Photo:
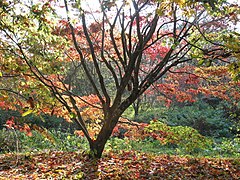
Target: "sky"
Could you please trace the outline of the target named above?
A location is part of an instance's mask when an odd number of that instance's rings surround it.
[[[94,10],[98,10],[99,8],[99,0],[81,0],[81,7],[82,5],[83,9],[87,10],[89,9],[90,11],[90,9],[94,11]],[[66,17],[66,12],[65,8],[61,8],[63,9],[59,10],[59,15],[60,13],[62,17]],[[231,3],[235,3],[239,5],[240,5],[240,0],[229,0],[227,1]],[[236,28],[236,30],[240,32],[240,22],[235,26]],[[63,0],[59,1],[63,3],[60,5],[64,6],[64,2]]]

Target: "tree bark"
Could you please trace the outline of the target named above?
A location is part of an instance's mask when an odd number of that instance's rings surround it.
[[[141,99],[139,96],[136,101],[136,102],[133,103],[134,115],[134,120],[137,120],[138,119],[139,111],[141,100]]]
[[[97,139],[90,142],[89,141],[90,147],[90,152],[89,157],[92,158],[96,158],[98,159],[102,157],[102,154],[105,146],[112,133],[113,130],[117,123],[120,116],[117,116],[117,117],[105,119],[105,123],[102,128],[97,137]]]
[[[107,141],[107,138],[105,142],[103,141],[99,142],[95,141],[92,141],[90,144],[90,150],[89,157],[93,159],[96,159],[94,158],[98,159],[102,157],[102,155],[105,145]]]

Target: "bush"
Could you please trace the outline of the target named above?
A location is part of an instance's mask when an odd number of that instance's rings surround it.
[[[105,148],[106,152],[111,151],[115,151],[124,150],[128,151],[132,149],[132,147],[130,143],[130,140],[127,138],[122,139],[120,138],[113,137],[109,139],[107,143]]]
[[[24,152],[39,151],[47,149],[53,150],[70,151],[75,151],[82,150],[84,151],[88,149],[88,144],[86,139],[85,138],[74,135],[75,134],[60,132],[62,131],[53,130],[42,132],[36,131],[32,131],[32,137],[28,136],[24,133],[17,130],[9,130],[3,129],[1,130],[0,131],[0,143],[1,151],[2,153],[9,152],[16,152],[17,150],[16,144],[18,139],[18,141],[19,151]]]
[[[165,144],[169,144],[176,145],[180,150],[192,153],[198,152],[201,149],[205,149],[209,147],[212,143],[212,141],[198,133],[198,131],[190,127],[186,127],[180,126],[171,127],[166,124],[159,121],[151,121],[149,126],[145,126],[145,131],[151,135],[151,136],[160,141],[160,143]]]
[[[142,123],[149,123],[151,120],[156,119],[162,119],[166,118],[168,109],[166,107],[162,107],[148,108],[144,108],[140,109],[138,116],[134,119],[134,111],[132,106],[130,106],[124,113],[122,116],[128,118],[126,119],[131,119],[137,122]],[[142,106],[144,106],[143,104]]]
[[[212,149],[212,153],[213,151],[214,153],[219,155],[221,157],[230,157],[228,156],[235,157],[240,157],[240,138],[238,137],[236,137],[232,139],[223,138],[220,142],[216,141]]]
[[[4,127],[4,125],[8,119],[9,119],[13,116],[16,117],[20,116],[20,113],[16,111],[8,110],[1,110],[0,108],[0,129],[3,129]]]
[[[146,153],[162,154],[175,155],[177,154],[176,149],[177,148],[171,145],[165,145],[161,144],[158,140],[154,140],[154,139],[150,137],[148,138],[143,139],[145,140],[136,141],[130,140],[129,143],[130,143],[133,150],[140,151]]]
[[[233,137],[233,134],[231,133],[231,129],[230,129],[233,124],[227,119],[224,116],[224,111],[220,108],[222,107],[215,108],[203,102],[199,102],[197,103],[196,103],[192,106],[186,106],[182,108],[178,108],[176,107],[171,109],[170,113],[168,115],[168,119],[167,123],[173,125],[189,126],[199,131],[202,135],[206,136],[219,137]]]
[[[27,151],[49,149],[65,151],[71,151],[86,150],[88,147],[88,145],[85,138],[74,135],[74,134],[63,132],[56,130],[49,130],[49,131],[42,133],[35,131],[33,132],[33,136],[29,137],[24,134],[22,134],[21,140],[24,150]]]
[[[25,120],[26,123],[31,124],[37,124],[35,125],[43,127],[47,129],[51,129],[60,130],[64,132],[69,132],[73,133],[74,132],[76,128],[76,124],[74,122],[70,123],[65,120],[65,119],[58,117],[54,115],[55,116],[51,116],[43,114],[40,116],[31,115],[28,119]]]
[[[221,103],[219,106],[214,107],[202,101],[197,101],[199,102],[194,103],[189,106],[180,107],[178,106],[172,106],[171,108],[167,108],[162,106],[146,109],[144,111],[140,111],[138,117],[134,121],[148,123],[154,119],[158,119],[163,122],[167,123],[168,125],[175,126],[188,126],[193,128],[199,131],[199,133],[205,136],[211,136],[216,138],[225,137],[229,138],[234,136],[234,132],[237,130],[233,131],[230,129],[235,125],[230,119],[225,116],[225,111],[227,111],[223,108]],[[128,108],[124,116],[132,119],[133,108]]]
[[[1,110],[0,108],[0,129],[1,129],[5,126],[3,126],[6,122],[6,121],[12,117],[15,117],[16,124],[21,124],[25,123],[31,126],[32,124],[36,124],[38,126],[43,127],[47,129],[51,129],[60,130],[64,132],[70,131],[72,133],[74,132],[76,128],[76,124],[74,122],[72,123],[67,122],[67,121],[62,118],[56,116],[52,116],[44,114],[37,116],[33,114],[31,114],[25,117],[22,117],[20,113],[16,111],[8,110]]]

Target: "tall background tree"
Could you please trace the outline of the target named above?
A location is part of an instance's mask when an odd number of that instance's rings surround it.
[[[93,157],[101,158],[106,143],[123,112],[155,83],[174,71],[189,65],[203,64],[217,66],[227,60],[234,49],[226,46],[223,41],[225,36],[230,33],[231,28],[238,20],[239,7],[220,1],[216,4],[189,1],[187,2],[179,0],[169,1],[138,0],[124,1],[99,1],[99,10],[84,8],[80,1],[74,3],[65,1],[64,6],[67,17],[57,15],[61,5],[54,1],[34,3],[35,2],[7,1],[2,1],[0,22],[1,38],[1,91],[1,99],[5,102],[12,102],[9,108],[21,110],[24,115],[35,112],[42,112],[52,114],[56,114],[76,123],[88,140]],[[166,90],[159,86],[159,91]],[[10,99],[9,93],[14,94]],[[28,110],[21,108],[27,106]]]

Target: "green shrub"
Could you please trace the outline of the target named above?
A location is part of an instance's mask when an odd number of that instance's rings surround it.
[[[171,106],[171,108],[167,108],[163,106],[160,106],[152,108],[146,108],[140,109],[137,119],[133,119],[136,121],[139,122],[149,123],[152,119],[158,119],[163,122],[167,123],[168,125],[175,126],[188,126],[198,130],[199,133],[205,136],[211,136],[216,138],[225,137],[229,138],[234,136],[234,132],[230,129],[235,125],[230,119],[226,117],[226,110],[222,107],[222,103],[218,106],[214,107],[202,101],[197,102],[190,105],[182,107],[178,106]],[[131,107],[127,109],[124,117],[127,117],[132,120],[134,116],[133,108]]]
[[[196,130],[190,127],[177,126],[173,127],[169,126],[166,124],[159,121],[151,121],[149,126],[146,126],[145,129],[146,132],[151,134],[154,137],[160,141],[160,143],[164,144],[168,144],[177,145],[177,147],[181,150],[191,153],[197,152],[201,149],[204,149],[210,146],[212,142],[211,141],[210,139],[203,136]]]
[[[20,113],[16,111],[8,110],[4,110],[0,109],[0,129],[4,128],[4,125],[8,119],[9,119],[13,116],[15,117],[20,116]]]
[[[143,139],[145,140],[136,141],[130,140],[129,143],[130,143],[133,150],[140,151],[146,153],[162,154],[175,155],[177,154],[176,149],[176,147],[171,145],[165,145],[161,144],[158,140],[154,140],[154,139],[150,137],[148,138]]]
[[[240,157],[240,138],[238,137],[236,137],[232,139],[223,138],[220,142],[216,141],[213,146],[212,151],[214,151],[216,156],[216,154],[221,157]],[[213,154],[212,156],[214,156]]]
[[[27,151],[37,150],[50,149],[65,151],[69,151],[86,150],[88,145],[85,138],[80,137],[70,133],[66,133],[56,130],[50,130],[47,132],[47,136],[42,133],[36,132],[38,131],[33,131],[33,136],[31,137],[27,136],[24,134],[22,134],[21,140],[23,148]]]
[[[16,152],[17,150],[17,139],[18,141],[18,147],[21,152],[41,151],[42,150],[48,149],[52,150],[71,151],[76,151],[80,150],[84,151],[88,149],[88,144],[86,139],[75,135],[70,133],[65,133],[60,131],[54,130],[47,131],[47,136],[37,131],[32,131],[32,135],[31,137],[27,136],[24,132],[20,132],[17,130],[7,130],[4,129],[0,130],[0,145],[2,153],[7,152]]]
[[[188,126],[198,130],[199,133],[205,136],[209,136],[217,138],[220,137],[233,137],[233,132],[232,134],[231,128],[233,124],[230,120],[225,117],[224,116],[224,111],[220,106],[216,108],[215,108],[211,106],[206,103],[202,102],[199,101],[190,106],[186,106],[182,107],[174,106],[169,109],[166,112],[162,111],[162,115],[163,119],[161,117],[160,120],[164,122],[165,122],[169,125],[174,126]]]
[[[149,108],[144,108],[140,109],[138,116],[134,119],[134,111],[132,106],[130,106],[124,113],[122,116],[128,118],[126,119],[131,119],[137,122],[148,123],[152,120],[155,119],[162,119],[166,118],[168,109],[165,107],[159,106],[161,107]]]
[[[15,117],[15,120],[16,124],[21,124],[26,123],[29,125],[34,124],[38,126],[43,127],[47,129],[51,129],[60,130],[64,132],[69,132],[69,130],[72,134],[75,131],[77,126],[76,125],[74,122],[72,123],[67,122],[67,121],[62,118],[56,116],[52,116],[44,114],[37,116],[33,114],[31,114],[25,117],[22,117],[20,113],[16,111],[8,110],[1,110],[0,108],[0,129],[1,129],[5,126],[3,126],[9,118],[13,117],[11,116]]]
[[[128,138],[120,139],[122,138],[120,138],[113,137],[109,139],[107,143],[105,148],[106,152],[111,151],[127,150],[131,150],[132,148],[130,141]]]
[[[76,125],[74,122],[70,123],[65,120],[65,119],[55,116],[56,115],[51,116],[42,114],[41,117],[39,117],[32,115],[31,119],[30,117],[29,119],[29,123],[38,125],[39,126],[43,127],[47,129],[51,129],[60,130],[64,132],[69,132],[73,133],[76,129],[77,126]]]
[[[55,140],[55,148],[59,149],[57,150],[69,151],[73,151],[84,150],[84,151],[88,149],[88,144],[86,138],[79,136],[76,135],[68,132],[62,132],[59,130],[53,130],[51,131]]]

